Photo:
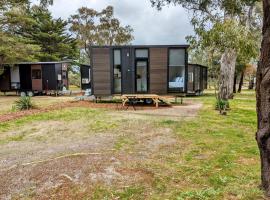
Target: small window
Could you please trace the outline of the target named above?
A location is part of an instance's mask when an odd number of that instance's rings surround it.
[[[194,80],[193,72],[189,72],[188,79],[189,82],[193,82]]]
[[[137,49],[135,55],[136,53],[136,58],[148,58],[148,50],[146,49]]]
[[[41,70],[39,69],[33,69],[32,72],[32,79],[41,79]]]

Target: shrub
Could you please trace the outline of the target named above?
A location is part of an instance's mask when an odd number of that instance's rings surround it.
[[[19,100],[15,101],[15,106],[17,110],[28,110],[33,108],[34,106],[32,102],[32,101],[31,97],[23,96],[22,95]]]
[[[223,100],[217,100],[216,103],[216,109],[219,110],[228,110],[229,108],[229,101]]]

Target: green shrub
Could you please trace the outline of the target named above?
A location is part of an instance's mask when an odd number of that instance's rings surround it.
[[[16,101],[15,102],[15,108],[18,110],[28,110],[33,108],[34,106],[32,102],[32,101],[31,97],[23,96],[24,97],[20,97],[20,99]]]
[[[219,110],[228,110],[229,108],[229,101],[223,100],[217,100],[216,103],[216,109]]]

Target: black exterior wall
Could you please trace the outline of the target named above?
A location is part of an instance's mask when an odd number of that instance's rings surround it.
[[[152,49],[167,49],[167,73],[163,72],[164,76],[168,76],[169,68],[169,49],[185,49],[185,72],[184,77],[185,75],[184,91],[181,90],[169,91],[169,81],[167,83],[167,94],[177,94],[182,93],[186,94],[190,92],[194,92],[198,91],[201,92],[207,88],[207,69],[205,66],[197,65],[193,65],[195,69],[199,70],[198,77],[198,87],[199,88],[195,89],[195,80],[193,84],[193,91],[188,90],[189,67],[188,60],[188,45],[133,45],[129,46],[91,46],[91,53],[94,49],[98,49],[100,48],[105,49],[109,49],[110,55],[109,54],[110,71],[111,75],[109,80],[111,88],[111,92],[107,94],[108,96],[116,94],[114,91],[114,50],[121,50],[121,80],[122,90],[121,94],[136,94],[136,58],[135,53],[136,49],[148,49],[148,73],[151,78],[151,63],[150,58]],[[90,75],[93,76],[93,70],[95,70],[95,66],[91,63],[92,70]],[[93,81],[91,85],[94,96],[95,92],[93,86],[95,84]],[[151,87],[149,81],[147,86],[151,88]],[[150,79],[148,76],[148,81]],[[93,57],[90,59],[93,60]]]
[[[0,75],[0,91],[1,91],[5,92],[10,90],[11,88],[10,68],[8,67],[4,67],[4,71],[3,74]]]
[[[57,88],[57,81],[55,66],[54,64],[46,64],[45,66],[43,63],[42,68],[42,80],[43,90],[56,90]]]
[[[32,84],[31,69],[31,65],[29,64],[24,65],[23,63],[23,65],[19,65],[20,79],[20,90],[23,91],[28,91],[32,90]]]
[[[192,73],[193,73],[193,90],[189,90],[190,93],[200,93],[204,90],[207,89],[208,78],[208,68],[205,66],[197,64],[189,64],[189,72]],[[192,69],[194,70],[191,70]]]

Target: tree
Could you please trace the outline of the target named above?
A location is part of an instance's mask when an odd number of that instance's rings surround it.
[[[70,24],[71,24],[70,31],[75,34],[79,42],[81,48],[88,58],[90,58],[90,54],[89,47],[91,45],[119,45],[126,44],[130,43],[133,39],[132,33],[133,29],[129,26],[122,26],[119,20],[114,17],[114,11],[112,6],[109,6],[100,12],[96,11],[96,10],[85,7],[79,8],[77,14],[71,16],[69,20]]]
[[[261,164],[261,175],[262,187],[266,192],[267,195],[270,196],[270,136],[270,100],[269,102],[270,96],[270,58],[269,54],[270,50],[270,0],[263,0],[263,9],[264,13],[262,34],[263,38],[261,46],[261,54],[260,63],[257,70],[257,83],[256,87],[257,101],[257,110],[258,126],[258,130],[256,134],[256,138],[260,152]]]
[[[11,64],[16,62],[27,61],[37,61],[36,57],[33,55],[41,49],[38,45],[32,43],[32,41],[28,38],[26,38],[18,34],[18,30],[21,30],[33,25],[34,21],[29,16],[26,11],[30,4],[29,0],[1,0],[0,3],[0,63],[0,67],[5,63],[9,63]],[[51,0],[41,0],[40,2],[43,6],[54,3]]]
[[[0,50],[0,67],[4,63],[11,63],[23,61],[31,61],[35,60],[34,53],[39,50],[39,46],[31,44],[30,40],[19,35],[17,33],[18,30],[30,25],[33,21],[28,17],[26,12],[27,0],[7,0],[5,1],[1,1],[0,6],[0,45],[1,43]]]
[[[112,16],[114,15],[114,11],[112,6],[108,6],[108,7],[101,11],[100,15],[99,13],[100,19],[100,23],[97,27],[99,37],[98,40],[99,45],[119,45],[126,44],[130,43],[133,39],[133,38],[132,34],[133,30],[129,25],[127,26],[121,26],[120,21]]]
[[[20,35],[33,41],[32,43],[41,47],[41,49],[36,56],[39,61],[57,61],[76,58],[78,54],[77,45],[76,39],[71,36],[71,34],[68,34],[66,29],[68,23],[60,18],[58,19],[53,19],[51,13],[45,8],[38,6],[34,6],[29,10],[29,14],[32,19],[34,19],[34,24],[28,28],[24,28],[20,30]]]
[[[253,26],[254,18],[254,6],[258,0],[211,0],[213,1],[205,0],[200,1],[194,0],[151,0],[153,5],[160,9],[167,4],[171,4],[180,5],[189,10],[193,11],[193,17],[191,21],[194,27],[196,35],[193,40],[197,41],[197,46],[202,49],[208,48],[212,51],[217,51],[220,55],[220,63],[219,94],[219,98],[223,100],[227,100],[233,95],[233,85],[235,72],[235,68],[238,54],[242,51],[248,53],[247,57],[253,57],[251,56],[256,50],[254,43]]]

